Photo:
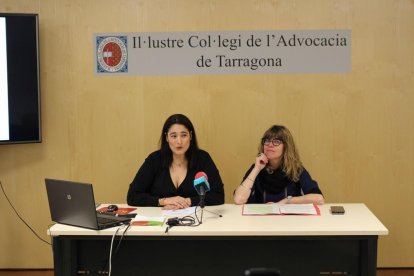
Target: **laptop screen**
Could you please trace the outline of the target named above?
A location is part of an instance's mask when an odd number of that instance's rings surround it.
[[[46,187],[51,215],[52,220],[58,223],[94,229],[98,229],[98,225],[96,215],[95,203],[92,184],[81,183],[62,180],[49,179],[45,179]]]

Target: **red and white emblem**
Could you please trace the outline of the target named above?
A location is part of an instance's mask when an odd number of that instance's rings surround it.
[[[124,42],[120,38],[116,37],[108,37],[99,42],[97,50],[97,55],[99,64],[102,69],[108,72],[117,72],[125,68],[127,60],[127,48]]]

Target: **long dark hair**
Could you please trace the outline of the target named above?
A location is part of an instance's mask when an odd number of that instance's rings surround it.
[[[174,114],[169,117],[165,122],[161,134],[159,143],[162,161],[162,166],[165,168],[169,168],[172,163],[172,152],[168,144],[167,139],[167,135],[168,131],[173,124],[177,124],[182,125],[189,131],[191,139],[190,140],[190,145],[188,149],[185,154],[187,159],[189,168],[193,168],[195,166],[197,153],[199,149],[196,136],[196,133],[192,123],[189,118],[182,114]]]

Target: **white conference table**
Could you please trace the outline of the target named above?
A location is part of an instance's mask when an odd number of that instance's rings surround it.
[[[388,235],[388,230],[364,204],[342,204],[336,203],[319,206],[320,215],[290,215],[242,216],[242,206],[230,204],[215,206],[206,206],[203,216],[203,223],[197,227],[173,227],[165,234],[166,226],[132,226],[125,234],[116,255],[112,257],[112,275],[243,275],[246,269],[257,267],[278,268],[283,276],[288,275],[354,275],[369,276],[376,275],[377,251],[377,240],[379,235]],[[55,275],[77,275],[81,273],[97,274],[108,269],[108,264],[111,239],[117,228],[112,228],[99,231],[58,224],[49,229],[48,234],[53,237]],[[136,214],[147,216],[161,216],[161,207],[137,207]],[[331,215],[330,205],[343,205],[346,211],[344,215]],[[123,231],[119,231],[114,247],[118,244]],[[220,213],[221,217],[209,212]],[[123,208],[128,205],[118,205]]]

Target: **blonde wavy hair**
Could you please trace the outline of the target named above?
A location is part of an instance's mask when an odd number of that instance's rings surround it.
[[[298,151],[295,145],[293,137],[289,130],[285,126],[279,125],[272,125],[264,134],[261,140],[258,148],[260,153],[263,153],[264,150],[263,139],[276,139],[281,140],[284,146],[281,168],[288,178],[295,182],[298,181],[303,170],[303,166],[301,161],[299,155]]]

